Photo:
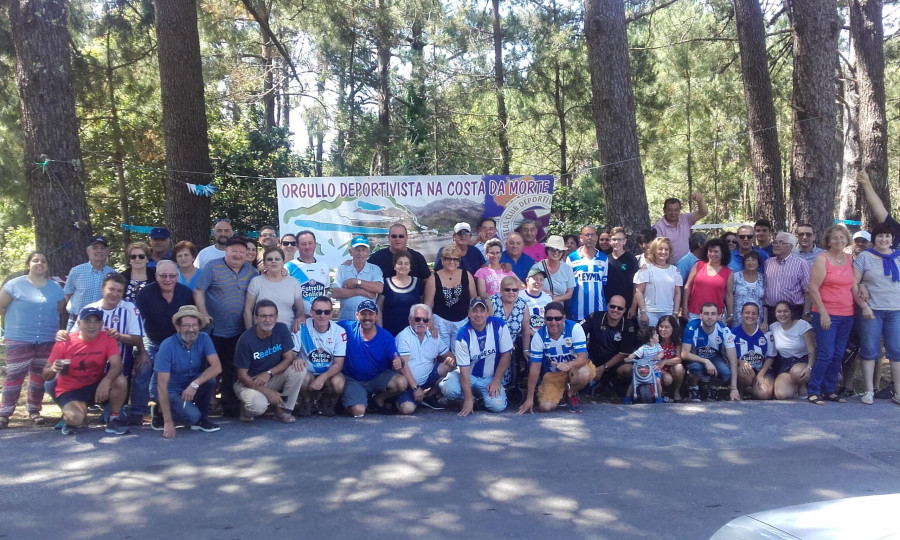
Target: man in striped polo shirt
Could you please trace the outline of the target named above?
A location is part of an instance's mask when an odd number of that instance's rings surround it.
[[[69,317],[67,331],[72,331],[79,313],[87,304],[95,301],[101,297],[102,280],[106,275],[116,272],[113,268],[107,265],[106,261],[110,252],[106,238],[102,236],[93,236],[86,250],[89,261],[72,268],[67,277],[64,289]]]
[[[573,269],[576,283],[570,303],[569,309],[571,318],[577,321],[581,321],[594,312],[607,310],[604,295],[604,287],[607,281],[608,257],[597,249],[597,229],[589,224],[581,229],[581,237],[582,247],[569,255],[568,263]]]
[[[797,239],[794,235],[787,232],[779,232],[772,245],[774,256],[764,262],[765,286],[764,302],[770,324],[775,322],[774,312],[776,303],[783,301],[790,303],[793,319],[799,319],[810,308],[810,298],[808,294],[808,288],[810,276],[810,269],[806,261],[792,253],[797,243]]]

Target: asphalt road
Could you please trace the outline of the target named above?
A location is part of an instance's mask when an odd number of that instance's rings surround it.
[[[411,417],[311,418],[286,426],[265,417],[250,425],[225,420],[219,433],[181,431],[169,442],[147,427],[124,437],[107,436],[101,427],[80,430],[73,439],[51,430],[17,429],[0,433],[0,538],[331,538],[667,538],[704,539],[733,517],[772,508],[837,498],[900,491],[900,407],[884,400],[867,407],[855,400],[845,405],[813,406],[804,402],[760,402],[657,405],[587,405],[581,416],[564,411],[528,416],[481,413],[463,419],[450,412],[425,412]]]

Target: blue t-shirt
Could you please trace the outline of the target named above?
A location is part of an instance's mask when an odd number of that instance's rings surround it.
[[[459,367],[471,367],[471,376],[481,378],[494,377],[501,356],[511,351],[513,347],[513,343],[505,323],[502,319],[488,316],[484,330],[478,331],[468,322],[461,328],[457,335],[455,344],[456,362]]]
[[[182,392],[207,366],[206,360],[208,356],[217,354],[211,339],[208,334],[200,332],[189,350],[179,335],[175,334],[163,340],[155,357],[153,367],[154,372],[151,383],[151,388],[154,394],[157,386],[157,373],[169,373],[170,377],[167,387],[170,392]]]
[[[252,377],[275,367],[280,363],[285,352],[293,350],[293,339],[290,330],[284,323],[276,323],[271,334],[265,338],[259,338],[256,332],[256,326],[251,327],[240,336],[235,349],[234,364],[235,369],[248,369],[248,375]]]
[[[559,338],[554,340],[549,334],[546,326],[541,327],[533,336],[530,344],[531,356],[530,363],[542,363],[541,373],[560,371],[552,363],[561,363],[574,361],[579,353],[587,354],[585,333],[581,325],[567,318],[564,322],[564,328]]]
[[[523,283],[526,281],[527,275],[536,262],[532,257],[524,253],[521,254],[518,261],[514,261],[504,249],[501,256],[500,263],[508,263],[512,266],[512,270]]]
[[[369,381],[384,371],[392,369],[392,363],[397,351],[394,337],[384,329],[376,325],[376,335],[370,340],[365,342],[358,321],[337,321],[339,325],[346,331],[347,338],[346,355],[342,373],[356,381]]]
[[[739,272],[743,271],[744,267],[743,261],[744,257],[740,254],[738,249],[731,250],[731,258],[728,267],[734,272]],[[759,254],[763,262],[759,265],[758,272],[763,273],[765,261],[769,258],[769,255],[763,250],[753,245],[753,250]]]
[[[728,328],[722,323],[717,321],[712,333],[708,334],[702,327],[702,322],[699,318],[689,322],[686,326],[683,335],[682,343],[689,343],[692,347],[691,351],[702,358],[709,360],[724,359],[723,349],[735,348],[734,336]]]
[[[765,333],[757,326],[756,330],[752,335],[748,335],[743,329],[742,324],[732,330],[736,352],[738,360],[742,360],[748,362],[755,371],[759,371],[763,364],[766,358],[774,357],[776,352],[771,334]]]
[[[58,310],[59,302],[65,299],[63,290],[55,281],[48,279],[45,285],[40,288],[34,286],[24,275],[13,279],[6,283],[3,288],[12,298],[4,317],[5,331],[5,337],[10,340],[34,344],[41,343],[54,342],[56,332],[59,328],[60,318]]]

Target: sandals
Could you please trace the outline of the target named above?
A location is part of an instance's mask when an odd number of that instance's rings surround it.
[[[863,404],[872,405],[874,400],[874,392],[865,392],[861,397],[861,401]]]
[[[845,403],[846,399],[842,397],[839,394],[835,393],[825,394],[824,399],[827,401],[839,403]]]
[[[899,396],[896,394],[895,393],[891,399],[891,401],[894,403],[900,405],[900,396]]]
[[[806,399],[811,403],[817,405],[825,405],[825,401],[817,395],[815,394],[809,394]]]
[[[40,413],[29,413],[29,417],[31,421],[34,426],[43,426],[45,423],[45,418],[40,415]]]

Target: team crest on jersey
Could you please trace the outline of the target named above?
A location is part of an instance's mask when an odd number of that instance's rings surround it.
[[[765,337],[760,337],[759,340],[759,344],[762,345],[766,345],[767,343],[767,341]]]
[[[722,344],[722,340],[720,336],[716,335],[714,339],[715,344],[718,346]]]
[[[111,319],[111,321],[113,325],[117,325],[119,323],[120,319],[119,315],[117,314],[115,314]]]
[[[567,338],[569,337],[565,338],[564,342],[563,342],[566,347],[570,347],[572,346],[572,342],[571,338]]]
[[[618,342],[622,340],[622,335],[621,333],[617,331],[613,336],[614,341]]]

